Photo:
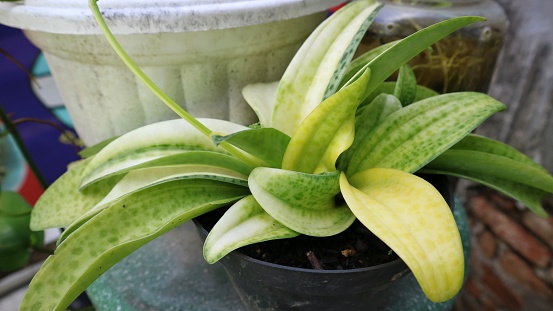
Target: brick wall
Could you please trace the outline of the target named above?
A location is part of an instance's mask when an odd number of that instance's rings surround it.
[[[472,238],[471,273],[462,294],[458,300],[455,309],[457,311],[487,310],[553,310],[553,217],[540,218],[514,201],[490,189],[480,186],[474,186],[467,189],[465,205],[467,209]],[[550,214],[553,206],[551,200],[545,204]]]

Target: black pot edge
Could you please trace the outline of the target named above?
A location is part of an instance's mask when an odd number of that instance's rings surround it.
[[[369,267],[364,268],[337,270],[321,270],[301,268],[280,265],[256,259],[241,253],[236,250],[229,253],[243,260],[253,263],[270,267],[291,271],[307,273],[324,274],[338,274],[357,273],[361,272],[388,268],[389,267],[403,264],[408,270],[408,268],[401,258],[390,262]],[[435,186],[439,182],[440,187],[436,187],[437,189],[442,195],[452,211],[454,210],[455,204],[455,200],[453,192],[453,184],[449,177],[444,175],[430,174],[418,174],[419,177],[423,178]],[[198,233],[204,242],[209,232],[204,228],[202,227],[198,220],[194,217],[193,222],[196,227]]]

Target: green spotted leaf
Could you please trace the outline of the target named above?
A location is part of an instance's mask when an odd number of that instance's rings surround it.
[[[217,146],[205,135],[181,118],[147,125],[127,133],[114,140],[93,157],[83,173],[83,179],[81,183],[81,189],[86,187],[101,179],[126,172],[141,164],[187,151],[209,151],[229,154],[225,150]],[[248,129],[246,127],[227,121],[212,119],[198,119],[212,130],[224,135]]]
[[[29,290],[34,294],[25,296],[20,306],[20,310],[63,310],[98,277],[116,263],[146,243],[192,218],[221,206],[236,201],[249,193],[246,187],[206,180],[180,180],[155,186],[126,197],[115,205],[100,212],[68,237],[56,250],[54,255],[49,257],[29,285]]]
[[[216,224],[209,234],[205,242],[203,251],[204,257],[208,263],[214,263],[232,251],[246,245],[270,240],[288,238],[294,237],[300,234],[281,224],[268,214],[257,202],[254,197],[250,195],[242,199],[229,208]]]
[[[503,104],[485,94],[465,92],[440,95],[423,100],[403,108],[391,114],[375,128],[368,139],[362,142],[352,157],[347,170],[348,176],[363,170],[376,167],[385,168],[393,168],[409,172],[414,172],[432,160],[467,135],[477,126],[492,114],[506,108]]]
[[[328,236],[340,233],[351,225],[356,218],[346,205],[336,205],[334,198],[339,192],[339,171],[317,175],[270,168],[257,168],[252,171],[248,181],[251,192],[255,199],[267,213],[285,226],[299,233],[314,236]]]
[[[399,70],[398,77],[394,91],[394,96],[398,98],[403,106],[407,106],[413,103],[416,99],[417,83],[415,75],[412,69],[408,64],[404,64]]]
[[[540,216],[547,217],[547,213],[542,206],[542,199],[549,194],[553,193],[553,177],[541,166],[512,147],[491,139],[475,135],[469,135],[421,169],[421,172],[435,173],[455,176],[477,182],[499,191],[523,203],[535,213]]]
[[[386,94],[381,94],[374,99],[372,103],[364,108],[356,118],[355,127],[355,137],[353,143],[348,150],[341,155],[339,161],[339,166],[341,170],[346,170],[352,156],[363,142],[368,139],[375,127],[390,114],[402,108],[401,104],[395,96]]]
[[[125,197],[131,194],[160,184],[183,179],[202,179],[211,180],[234,184],[245,187],[247,187],[247,181],[248,175],[235,170],[231,164],[237,164],[238,168],[243,163],[229,156],[212,152],[188,152],[190,153],[181,154],[171,157],[182,159],[184,155],[187,160],[194,159],[199,161],[196,163],[192,163],[176,165],[169,165],[152,167],[130,171],[122,178],[102,200],[67,227],[60,237],[58,243],[63,242],[68,236],[102,210],[111,206]]]
[[[270,125],[286,134],[291,136],[303,120],[327,97],[332,93],[338,85],[344,73],[356,47],[362,35],[360,29],[366,28],[381,6],[373,0],[353,1],[339,10],[317,28],[304,43],[291,62],[283,76],[279,84],[276,95],[276,100]]]
[[[364,92],[365,86],[370,77],[368,69],[358,80],[327,99],[312,112],[302,123],[292,137],[284,155],[282,167],[284,169],[308,173],[330,172],[336,170],[336,162],[341,153],[349,148],[354,139],[355,113]]]

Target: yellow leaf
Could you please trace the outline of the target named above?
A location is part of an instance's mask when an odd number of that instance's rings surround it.
[[[349,207],[359,220],[403,259],[410,268],[428,298],[435,302],[447,301],[456,295],[462,286],[464,273],[464,258],[460,235],[449,206],[440,194],[430,183],[419,177],[399,170],[380,168],[373,168],[358,173],[348,179],[342,172],[340,183],[342,193]]]

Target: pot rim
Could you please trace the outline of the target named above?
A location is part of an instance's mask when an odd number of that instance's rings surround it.
[[[272,263],[256,259],[246,255],[236,250],[235,250],[230,253],[220,260],[224,260],[229,256],[235,256],[242,260],[250,262],[254,264],[261,265],[273,268],[278,269],[294,272],[310,273],[319,274],[352,274],[376,270],[398,265],[404,265],[406,270],[410,269],[406,265],[401,258],[385,263],[368,267],[362,268],[349,269],[337,270],[320,270],[294,267],[277,264]],[[194,218],[193,221],[197,229],[200,233],[203,240],[204,240],[208,233],[206,229],[202,226],[196,218]]]
[[[155,1],[149,0],[101,0],[99,5],[108,24],[115,34],[160,33],[170,33],[192,31],[200,31],[241,27],[296,18],[326,11],[336,5],[341,4],[345,0],[159,0]],[[0,2],[0,24],[27,30],[66,34],[101,34],[86,1],[62,0],[27,0],[21,3]]]
[[[350,274],[381,269],[396,265],[404,265],[406,270],[410,270],[401,258],[386,263],[363,268],[336,270],[319,270],[286,266],[258,260],[234,250],[220,260],[224,260],[228,255],[236,256],[241,259],[255,264],[290,271],[297,272],[321,274]],[[455,206],[455,201],[453,183],[448,176],[439,174],[418,174],[419,176],[432,183],[441,182],[440,187],[436,188],[442,195],[453,213]],[[204,242],[209,232],[204,228],[196,218],[192,220],[195,225],[199,234]]]

